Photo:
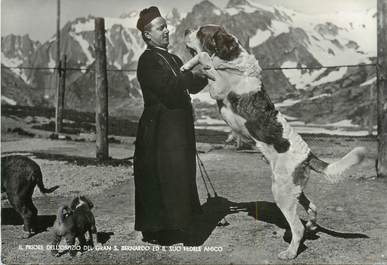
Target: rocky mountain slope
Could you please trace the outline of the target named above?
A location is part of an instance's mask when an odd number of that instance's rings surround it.
[[[271,7],[257,4],[243,0],[232,0],[224,7],[219,7],[206,0],[193,6],[192,10],[183,16],[175,8],[167,16],[171,37],[170,50],[187,60],[188,56],[185,49],[182,36],[186,28],[209,23],[222,25],[239,39],[258,59],[262,68],[271,68],[262,74],[264,84],[270,95],[284,113],[305,122],[314,121],[326,123],[349,119],[356,124],[362,124],[373,101],[365,100],[369,94],[369,89],[375,85],[375,68],[371,66],[291,70],[276,69],[282,67],[315,67],[351,64],[373,63],[376,52],[376,25],[375,10],[367,10],[361,13],[348,13],[310,16],[277,6]],[[141,95],[135,75],[135,70],[138,58],[145,48],[141,36],[134,26],[139,12],[132,12],[117,18],[105,18],[109,70],[110,110],[113,115],[141,114]],[[65,24],[61,31],[61,51],[67,55],[67,67],[84,69],[67,71],[67,84],[66,107],[79,110],[94,111],[94,77],[93,72],[94,50],[92,43],[94,38],[94,21],[92,16],[76,19]],[[11,35],[2,38],[2,65],[11,66],[55,67],[56,48],[55,37],[42,44],[29,40],[28,36],[19,37]],[[28,85],[39,91],[51,105],[54,101],[56,78],[53,70],[40,71],[27,69],[15,71]],[[215,102],[204,92],[194,96],[199,113],[217,118],[216,109],[210,106]],[[3,91],[10,90],[2,81]]]

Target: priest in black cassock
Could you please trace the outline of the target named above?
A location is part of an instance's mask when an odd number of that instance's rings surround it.
[[[135,229],[142,232],[144,241],[161,244],[166,240],[172,240],[178,242],[182,231],[190,224],[194,215],[200,213],[201,209],[196,184],[196,151],[193,116],[190,93],[196,93],[203,89],[208,83],[207,78],[212,78],[203,69],[196,72],[187,71],[181,72],[180,68],[183,64],[179,57],[168,52],[167,48],[169,44],[169,33],[165,19],[160,14],[158,8],[154,6],[141,11],[136,27],[142,32],[142,36],[147,45],[146,49],[140,57],[138,62],[137,77],[141,87],[144,101],[144,110],[139,122],[135,147],[134,166],[135,192]]]

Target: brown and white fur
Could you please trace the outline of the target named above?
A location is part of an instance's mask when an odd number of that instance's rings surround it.
[[[96,229],[94,216],[91,210],[93,207],[93,203],[89,199],[84,196],[77,196],[72,202],[70,206],[64,205],[59,207],[56,221],[54,225],[54,239],[52,243],[53,248],[51,252],[54,255],[59,256],[58,246],[64,237],[68,245],[73,246],[75,245],[75,239],[78,238],[80,245],[82,251],[86,244],[85,233],[88,232],[89,234],[89,244],[94,247],[93,234],[97,234],[97,229]],[[72,256],[76,254],[75,248],[69,251]]]
[[[364,147],[356,147],[341,159],[331,164],[325,162],[319,159],[312,153],[307,144],[300,136],[288,123],[283,115],[277,111],[264,90],[260,78],[260,68],[257,60],[244,49],[236,38],[224,30],[221,26],[213,25],[207,25],[194,30],[186,30],[185,41],[187,47],[194,57],[184,65],[181,70],[189,70],[200,64],[205,65],[208,70],[217,80],[209,82],[210,95],[217,100],[221,115],[234,132],[244,137],[254,140],[257,146],[269,162],[272,172],[272,190],[276,204],[284,215],[292,231],[292,238],[289,248],[278,255],[282,259],[292,259],[296,257],[300,243],[303,237],[305,229],[298,216],[296,212],[297,202],[301,204],[308,213],[309,219],[306,225],[306,229],[316,230],[316,206],[304,195],[303,190],[308,180],[311,169],[324,175],[330,182],[334,183],[342,179],[344,171],[361,162],[366,152]]]

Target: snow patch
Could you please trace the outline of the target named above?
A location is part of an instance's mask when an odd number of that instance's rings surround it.
[[[143,43],[142,38],[139,43],[139,39],[135,38],[132,33],[128,30],[125,30],[121,32],[121,34],[122,38],[128,50],[133,52],[133,56],[132,61],[138,61],[139,58],[142,53],[144,48],[143,48],[145,44]],[[126,64],[128,63],[128,59],[129,53],[126,55],[124,55],[124,64]],[[124,33],[124,31],[126,33],[126,37]]]
[[[274,12],[274,8],[269,6],[263,5],[253,2],[249,2],[245,5],[238,5],[234,7],[224,9],[224,11],[230,15],[235,15],[241,12],[249,13],[253,13],[258,11],[262,11]]]
[[[228,8],[223,10],[225,11],[225,12],[232,16],[233,16],[239,13],[240,11],[238,9],[234,8]]]
[[[51,53],[49,51],[49,58],[48,67],[50,68],[54,68],[56,66],[56,62],[55,61],[52,57]],[[54,69],[49,69],[49,70],[52,74],[54,71]]]
[[[275,103],[275,107],[278,108],[283,107],[287,107],[292,106],[300,102],[302,100],[291,99],[287,99],[281,102]]]
[[[1,100],[5,102],[10,105],[16,105],[17,103],[16,101],[5,96],[1,95]]]
[[[370,85],[376,82],[377,79],[376,76],[366,81],[360,85],[361,87],[365,86]]]
[[[292,69],[288,70],[284,69],[282,71],[292,85],[294,85],[296,89],[305,89],[311,85],[313,81],[325,71],[324,69],[317,70],[304,72],[302,72],[306,70],[296,69]],[[281,67],[285,68],[290,67],[294,67],[298,66],[296,62],[287,61],[283,63]]]
[[[122,66],[116,61],[115,60],[113,64],[117,69],[121,70],[122,68]]]
[[[316,35],[315,26],[319,24],[326,25],[326,23],[331,23],[338,27],[338,34],[335,36],[327,35],[321,36],[320,41],[310,37],[310,42],[309,50],[313,55],[321,64],[326,65],[351,64],[366,63],[370,62],[368,58],[376,56],[376,18],[372,16],[375,14],[375,9],[362,12],[348,12],[346,11],[329,14],[313,15],[313,16],[300,13],[295,13],[292,17],[293,22],[288,22],[293,27],[300,27],[310,36]],[[357,50],[344,47],[348,41],[354,41],[361,47]],[[339,48],[330,41],[335,39],[345,48],[341,49]],[[329,49],[336,53],[333,55],[328,53]],[[358,50],[364,52],[364,54],[358,52]]]
[[[17,67],[22,65],[23,63],[23,61],[19,58],[18,57],[12,58],[8,58],[2,51],[1,56],[1,63],[7,67]],[[9,68],[15,75],[19,76],[22,80],[28,84],[29,84],[29,81],[23,69],[13,68]]]
[[[90,65],[94,60],[94,59],[89,48],[90,48],[88,41],[87,41],[80,35],[73,33],[75,32],[70,31],[69,34],[74,40],[78,42],[81,48],[87,59],[86,66]],[[83,70],[81,71],[86,71],[84,70]]]
[[[128,63],[129,59],[130,52],[129,52],[123,55],[123,63],[124,65]]]
[[[312,100],[310,101],[317,99],[326,97],[330,97],[331,95],[332,94],[325,93],[323,94],[321,94],[307,99],[310,100]]]
[[[271,12],[274,12],[274,7],[263,5],[252,1],[248,2],[249,4],[249,8],[254,8],[256,12],[258,10],[263,10]]]
[[[290,28],[289,24],[276,20],[272,20],[270,29],[272,30],[273,34],[273,36],[277,36],[283,33],[288,33]]]
[[[338,69],[340,70],[333,71],[331,72],[326,76],[316,81],[315,81],[310,85],[315,86],[322,84],[330,82],[333,82],[342,78],[347,72],[347,67],[342,67]]]
[[[23,62],[20,58],[14,57],[16,58],[9,58],[3,54],[3,51],[1,54],[1,63],[8,67],[15,67],[20,66]]]
[[[255,47],[263,43],[268,39],[270,38],[271,34],[271,32],[267,30],[263,31],[259,29],[257,29],[257,31],[255,35],[250,38],[250,47]]]
[[[94,19],[88,19],[87,21],[83,23],[81,22],[77,22],[76,24],[72,25],[72,28],[75,33],[78,33],[90,31],[94,31],[95,29],[95,24]]]
[[[137,76],[135,71],[131,72],[128,72],[127,75],[129,82],[132,82],[136,77]]]
[[[344,127],[359,127],[359,125],[353,124],[351,120],[347,119],[343,120],[333,123],[329,123],[325,125],[327,126],[331,126]]]
[[[215,15],[220,16],[222,14],[221,10],[217,9],[214,9],[213,12]]]

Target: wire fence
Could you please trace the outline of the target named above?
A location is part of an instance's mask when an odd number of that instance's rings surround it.
[[[338,136],[331,136],[328,134],[318,132],[317,127],[315,132],[308,133],[304,133],[303,136],[311,145],[324,146],[324,150],[325,154],[329,154],[334,146],[338,144],[343,145],[337,137]],[[349,64],[322,66],[294,67],[263,67],[261,71],[272,71],[295,70],[307,70],[330,69],[334,69],[346,67],[348,68],[371,67],[375,67],[375,71],[377,71],[377,63],[364,63],[362,64]],[[8,67],[2,65],[3,68],[23,70],[50,71],[48,74],[57,75],[58,71],[82,71],[83,74],[94,72],[94,64],[92,64],[88,67],[68,67],[64,68],[58,67],[45,67],[23,66]],[[370,120],[367,124],[363,124],[363,133],[360,138],[375,142],[374,138],[366,135],[375,132],[374,124],[372,115],[375,115],[374,110],[368,110],[371,112],[364,115],[371,115]],[[108,68],[106,72],[120,72],[135,73],[137,69],[126,69]],[[346,142],[348,148],[344,148],[345,151],[349,150],[357,140]],[[376,99],[374,98],[376,93],[374,95],[370,95],[368,99],[364,99],[364,102],[368,102]],[[347,138],[359,138],[359,134],[349,135],[348,133]],[[214,126],[209,129],[217,130],[216,126]],[[224,133],[220,136],[224,138]],[[209,138],[208,135],[203,138]],[[342,155],[336,153],[333,155]],[[336,126],[330,126],[331,128]]]
[[[358,64],[354,65],[352,64],[348,64],[329,66],[319,66],[297,67],[263,67],[262,70],[265,71],[288,70],[306,70],[329,69],[341,68],[345,67],[352,68],[356,68],[364,66],[370,66],[377,67],[377,63],[366,63],[362,64]],[[41,67],[19,66],[13,67],[11,66],[7,66],[1,65],[2,68],[15,69],[38,70],[55,70],[84,71],[90,71],[95,70],[91,68],[93,67],[68,67],[64,68],[56,67]],[[136,69],[107,69],[107,71],[120,72],[135,72],[138,70]]]

